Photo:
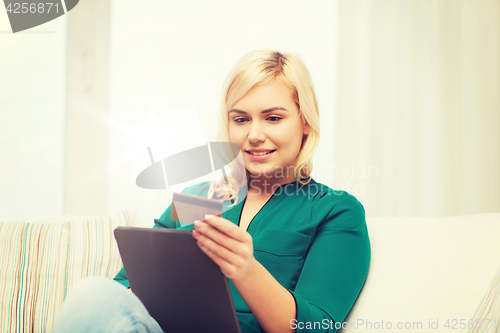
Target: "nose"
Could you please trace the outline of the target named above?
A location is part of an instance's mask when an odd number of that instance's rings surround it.
[[[248,137],[249,142],[253,145],[257,145],[265,141],[266,137],[266,136],[260,122],[256,121],[252,123]]]

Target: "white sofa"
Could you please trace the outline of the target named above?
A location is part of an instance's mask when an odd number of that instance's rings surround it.
[[[345,321],[343,332],[374,332],[398,330],[398,324],[405,332],[467,332],[463,325],[472,319],[500,265],[500,213],[492,213],[440,218],[418,218],[380,217],[367,219],[372,251],[371,263],[367,279],[359,297]],[[497,320],[496,325],[500,326],[500,313],[491,314]],[[361,325],[347,325],[361,322]]]
[[[466,332],[462,324],[473,318],[475,311],[480,304],[500,264],[500,213],[440,218],[368,218],[367,222],[371,241],[372,255],[368,278],[356,303],[343,324],[342,332],[374,332],[396,330],[410,332]],[[88,275],[114,276],[121,265],[114,241],[110,236],[112,229],[119,225],[152,226],[152,220],[135,220],[135,211],[129,210],[101,218],[63,217],[41,220],[38,224],[14,223],[0,224],[0,332],[49,332],[54,318],[64,297],[78,280]],[[32,253],[50,252],[53,248],[59,251],[57,255],[47,256],[43,264],[26,255],[26,249]],[[21,272],[14,273],[12,267],[22,267]],[[53,239],[40,245],[40,238]],[[24,242],[18,241],[24,234]]]

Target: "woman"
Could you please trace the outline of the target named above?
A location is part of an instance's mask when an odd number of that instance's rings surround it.
[[[218,265],[228,279],[242,332],[284,332],[337,331],[355,301],[367,276],[370,258],[370,247],[363,206],[351,195],[343,191],[335,191],[311,179],[312,165],[311,158],[317,146],[319,137],[319,113],[313,85],[307,69],[298,56],[271,50],[258,50],[248,54],[239,61],[227,79],[223,91],[219,140],[237,144],[241,149],[244,166],[244,171],[233,165],[231,176],[225,181],[204,182],[187,188],[184,193],[213,198],[222,198],[224,209],[222,216],[208,216],[192,225],[181,226],[179,222],[170,220],[171,206],[155,223],[155,228],[193,229],[192,234],[200,248]],[[120,298],[119,305],[133,303],[134,310],[123,311],[118,315],[99,313],[105,322],[115,328],[125,323],[146,326],[151,331],[160,330],[137,299],[132,300],[132,295],[113,285]],[[124,269],[114,279],[129,288]],[[65,305],[61,310],[61,317],[76,312]],[[78,292],[84,297],[89,295],[81,287]],[[134,320],[122,313],[134,313]],[[78,303],[76,294],[72,303]],[[130,297],[127,301],[120,299]]]

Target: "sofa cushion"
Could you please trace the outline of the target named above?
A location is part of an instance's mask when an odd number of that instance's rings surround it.
[[[116,227],[131,225],[135,216],[135,210],[126,210],[115,214],[99,217],[61,217],[29,223],[23,222],[0,222],[0,332],[50,332],[56,314],[67,294],[75,283],[86,276],[100,276],[113,277],[121,269],[122,265],[113,232]]]

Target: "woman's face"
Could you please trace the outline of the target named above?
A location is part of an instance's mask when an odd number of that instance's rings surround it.
[[[228,113],[229,121],[229,137],[231,142],[237,144],[241,149],[245,166],[253,181],[257,180],[283,184],[294,181],[294,168],[301,146],[304,134],[309,134],[310,126],[304,124],[299,115],[298,107],[294,101],[292,90],[280,83],[272,81],[265,84],[257,84],[240,99]]]

